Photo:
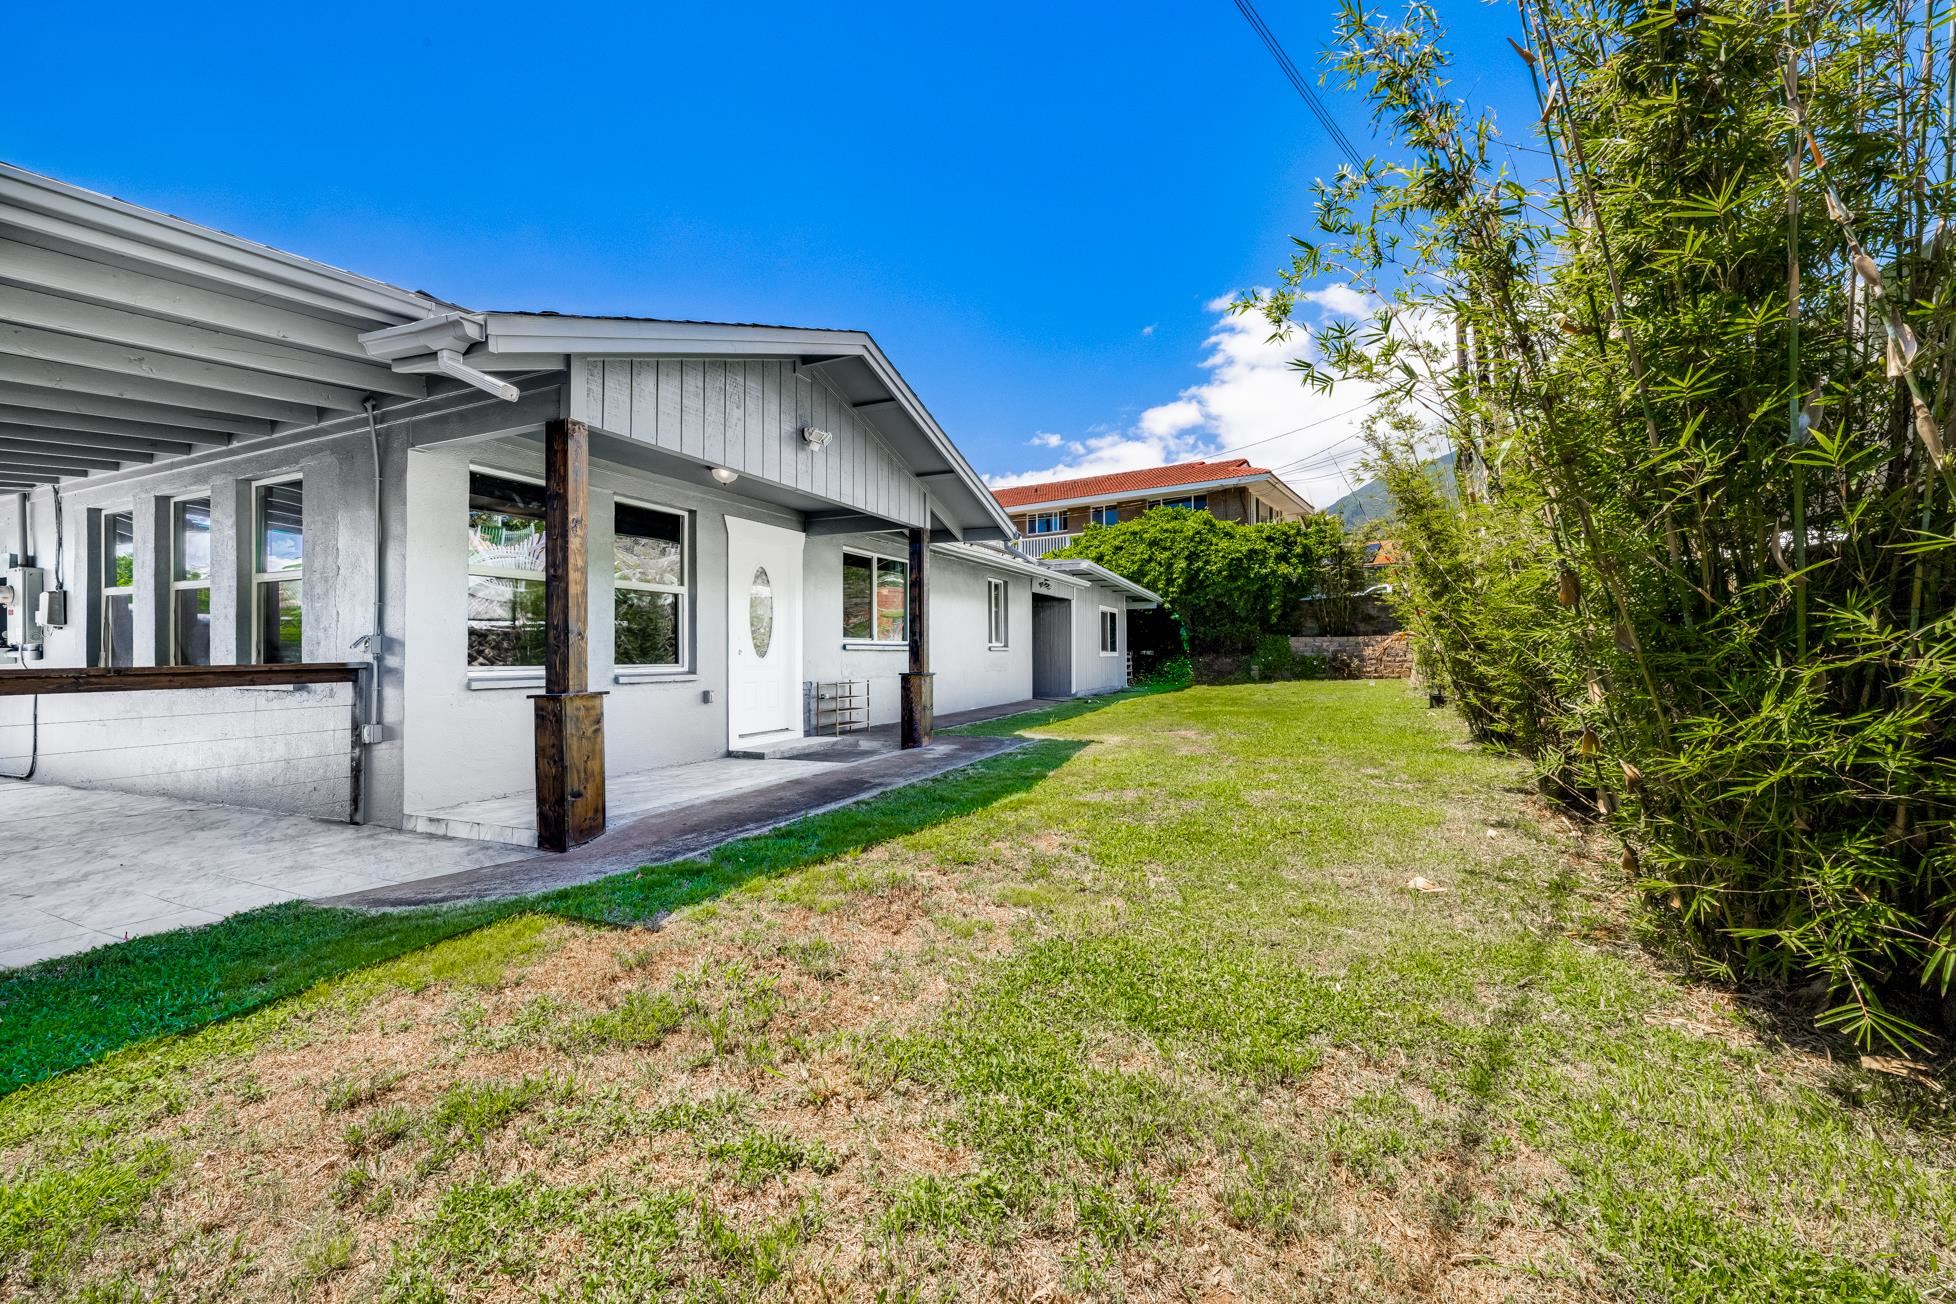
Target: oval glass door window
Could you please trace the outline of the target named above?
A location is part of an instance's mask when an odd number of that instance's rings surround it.
[[[766,658],[771,645],[774,622],[774,605],[770,579],[764,567],[757,567],[753,577],[750,592],[750,635],[755,654],[761,658]]]

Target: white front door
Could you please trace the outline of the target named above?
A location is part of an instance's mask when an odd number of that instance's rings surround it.
[[[802,638],[800,629],[804,535],[800,532],[728,516],[729,710],[730,729],[735,744],[769,735],[798,736],[802,733],[801,684]]]

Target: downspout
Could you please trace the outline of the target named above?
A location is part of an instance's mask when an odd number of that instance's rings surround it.
[[[20,774],[5,774],[0,776],[12,780],[27,781],[32,779],[38,767],[38,693],[30,696],[30,746],[27,768]],[[19,565],[27,565],[30,535],[28,523],[29,493],[24,491],[16,494],[17,556]],[[18,646],[18,661],[20,669],[26,670],[28,659],[26,643],[22,641]]]
[[[384,740],[385,732],[381,714],[381,674],[384,646],[384,566],[385,562],[384,499],[384,471],[376,418],[377,401],[369,395],[363,402],[369,434],[372,458],[373,546],[373,608],[370,632],[355,641],[353,648],[365,650],[368,656],[367,701],[359,736],[362,753],[361,823],[367,823],[371,812],[370,794],[372,787],[371,747]]]

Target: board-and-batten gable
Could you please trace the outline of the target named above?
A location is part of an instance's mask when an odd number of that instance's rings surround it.
[[[903,525],[929,526],[931,508],[926,490],[857,413],[818,376],[780,359],[606,358],[573,356],[569,415],[609,434],[629,438],[707,466],[720,466]],[[832,432],[833,442],[819,451],[809,448],[800,435],[809,426]]]

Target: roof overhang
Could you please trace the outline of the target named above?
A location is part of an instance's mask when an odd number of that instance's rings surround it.
[[[1009,516],[870,335],[861,331],[611,317],[492,312],[484,314],[487,339],[461,356],[466,365],[491,373],[569,366],[571,358],[672,357],[791,360],[803,369],[816,369],[923,485],[944,526],[965,540],[1010,540],[1018,534]]]
[[[0,163],[0,491],[30,489],[314,425],[359,410],[370,397],[386,401],[424,397],[429,383],[373,360],[357,336],[429,317],[449,307],[431,298]]]
[[[1083,579],[1117,589],[1127,595],[1129,606],[1157,607],[1163,604],[1159,595],[1095,562],[1079,558],[1066,558],[1038,562],[1042,568],[1079,579]]]
[[[1038,562],[1003,548],[980,544],[940,543],[933,545],[933,551],[991,568],[1043,580],[1058,580],[1069,587],[1086,588],[1092,583],[1088,579],[1057,573]]]

